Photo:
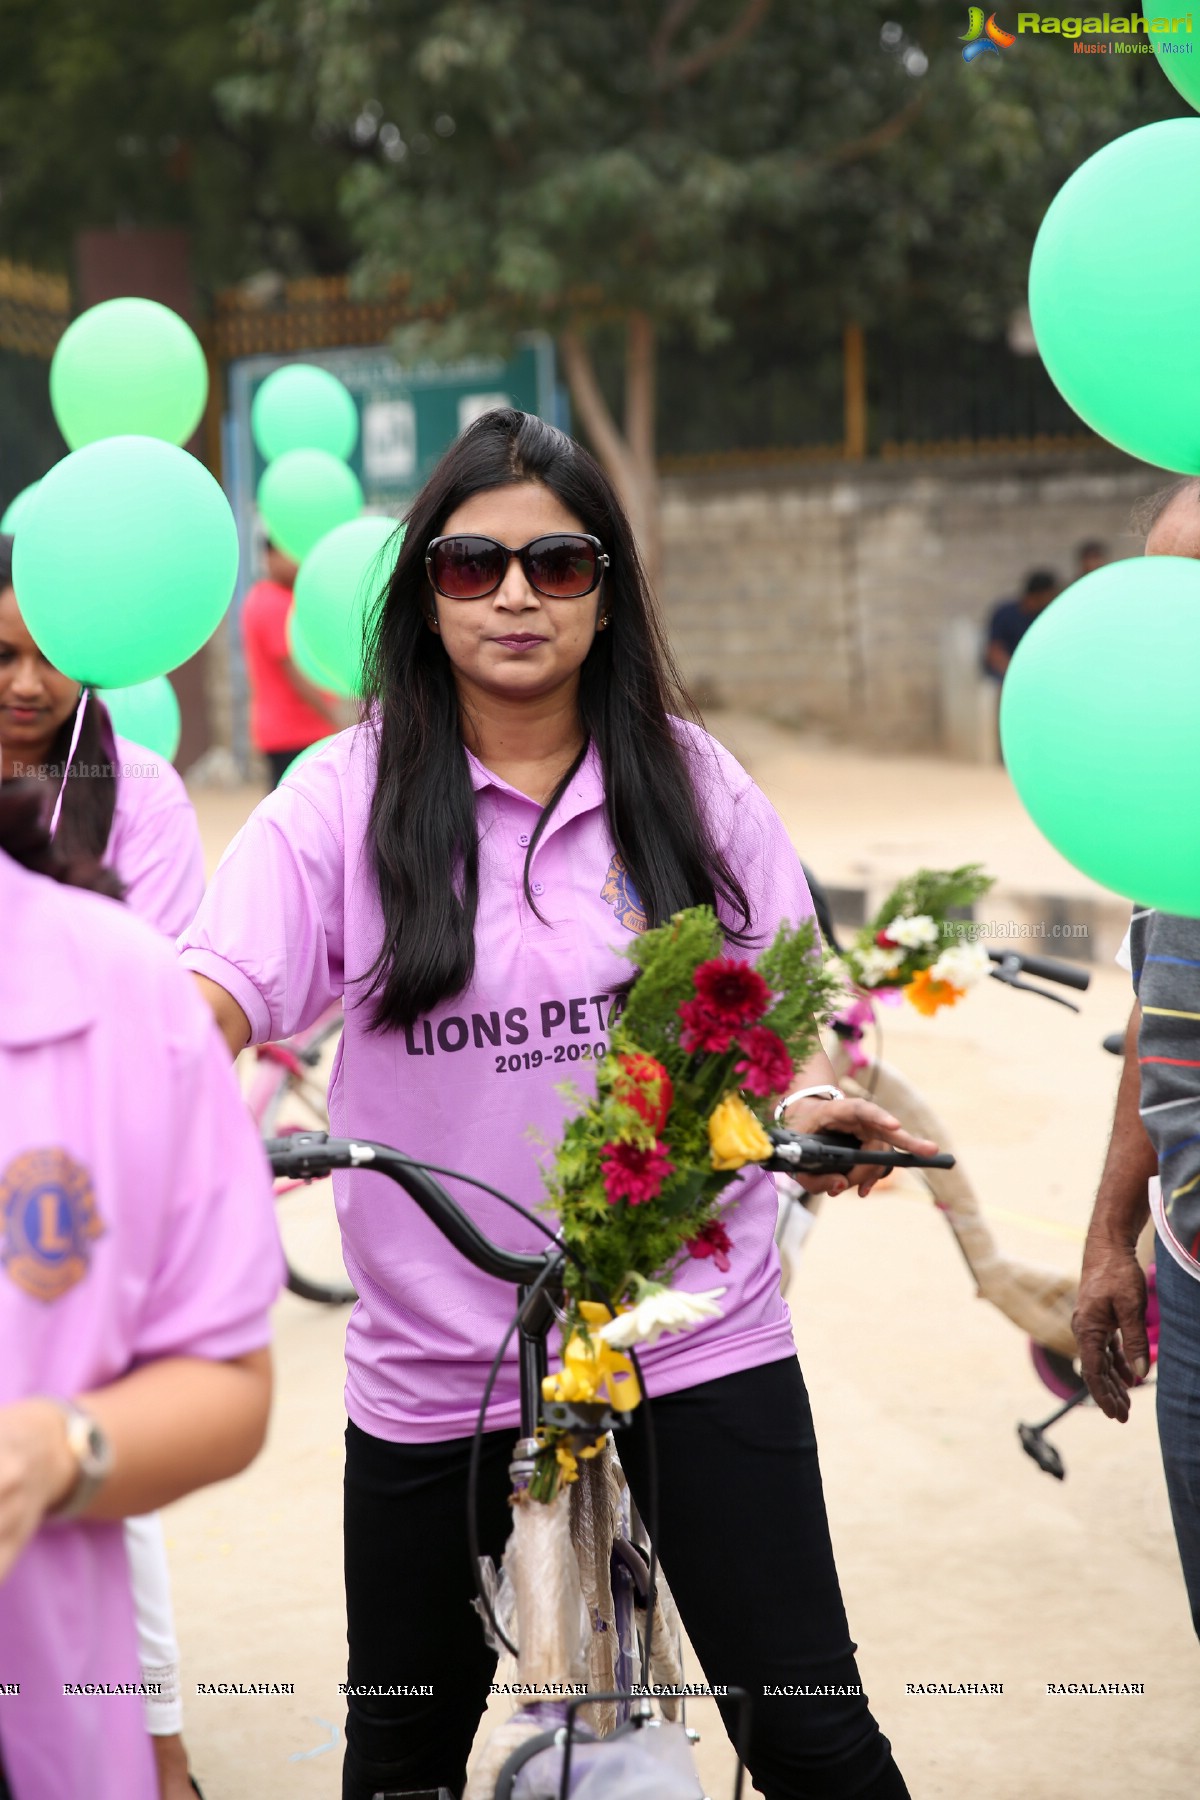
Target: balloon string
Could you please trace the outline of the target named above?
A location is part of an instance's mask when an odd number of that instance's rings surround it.
[[[76,712],[66,763],[57,797],[51,817],[49,831],[52,840],[55,836],[59,822],[71,766],[77,749],[81,733],[90,690],[85,684],[82,688]]]

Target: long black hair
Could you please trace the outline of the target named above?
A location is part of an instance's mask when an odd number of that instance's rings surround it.
[[[0,850],[26,869],[60,883],[102,893],[116,899],[124,898],[124,886],[114,872],[102,866],[96,857],[82,852],[69,852],[61,843],[61,832],[52,840],[47,826],[51,805],[44,783],[33,779],[5,782],[0,789]]]
[[[608,630],[597,633],[580,669],[579,712],[585,739],[595,745],[603,769],[607,828],[651,927],[693,903],[724,904],[730,938],[745,942],[751,922],[747,896],[708,832],[671,714],[695,717],[674,664],[627,518],[608,478],[593,458],[565,434],[532,415],[500,408],[478,418],[445,454],[410,509],[398,561],[366,631],[364,696],[377,718],[378,768],[370,816],[371,847],[384,917],[383,947],[367,978],[376,999],[373,1028],[400,1028],[469,985],[474,971],[479,872],[475,798],[460,729],[459,701],[450,660],[428,621],[432,597],[424,562],[427,545],[458,507],[480,492],[536,481],[544,485],[601,541],[611,560],[603,581]],[[532,908],[528,868],[539,837],[586,751],[586,747],[546,803],[526,856],[525,889]]]
[[[115,811],[117,779],[115,741],[108,711],[93,692],[88,698],[75,756],[72,760],[55,839],[68,855],[103,856],[110,835]],[[47,757],[48,779],[56,785],[60,783],[69,753],[75,718],[74,710],[57,732]],[[12,586],[13,537],[0,534],[0,593]]]

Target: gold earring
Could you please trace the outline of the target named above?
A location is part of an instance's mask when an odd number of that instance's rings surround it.
[[[604,630],[607,626],[609,622],[608,614],[597,621],[596,629],[599,631]]]

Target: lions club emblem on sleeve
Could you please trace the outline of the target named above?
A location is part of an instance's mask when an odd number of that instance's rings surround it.
[[[103,1232],[88,1171],[60,1147],[27,1152],[14,1159],[0,1175],[0,1261],[8,1277],[27,1295],[44,1303],[58,1300],[85,1277],[90,1263],[93,1243]]]
[[[647,919],[641,901],[632,884],[625,863],[619,853],[614,853],[607,872],[602,890],[602,897],[614,910],[620,922],[630,931],[639,934],[647,929]]]

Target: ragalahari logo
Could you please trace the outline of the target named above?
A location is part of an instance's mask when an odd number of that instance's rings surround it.
[[[969,29],[960,41],[964,42],[963,57],[968,64],[984,53],[999,54],[1001,49],[1012,47],[1016,40],[1015,35],[998,26],[994,12],[986,17],[982,6],[970,6],[969,11]]]

